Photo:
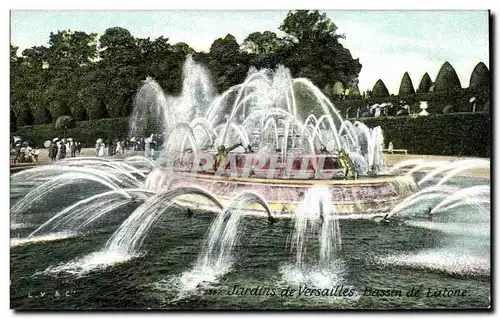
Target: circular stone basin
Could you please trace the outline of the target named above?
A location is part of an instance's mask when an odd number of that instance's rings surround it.
[[[238,177],[220,176],[208,174],[190,174],[186,172],[178,172],[173,174],[157,170],[151,174],[155,180],[151,181],[155,187],[161,188],[169,179],[170,187],[193,186],[201,187],[209,191],[226,207],[229,203],[240,194],[246,192],[256,193],[266,201],[270,210],[274,216],[292,216],[307,191],[311,186],[318,185],[325,186],[331,189],[333,203],[338,216],[351,218],[356,217],[363,218],[369,215],[378,215],[385,214],[406,197],[415,193],[419,189],[412,176],[380,176],[372,178],[364,177],[354,180],[316,180],[272,179],[249,177]],[[196,209],[211,211],[215,209],[210,202],[198,196],[186,194],[178,198],[177,203],[184,206],[192,207]],[[258,204],[250,204],[245,212],[266,216],[264,209]]]

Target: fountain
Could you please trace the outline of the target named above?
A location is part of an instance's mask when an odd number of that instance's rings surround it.
[[[137,253],[143,238],[158,217],[170,204],[212,211],[227,207],[238,194],[249,192],[261,197],[267,204],[250,203],[241,209],[246,213],[265,216],[292,217],[297,212],[308,190],[321,186],[325,196],[329,192],[328,206],[335,211],[335,219],[383,214],[419,189],[411,175],[393,175],[386,168],[382,157],[383,135],[381,127],[369,128],[362,123],[345,120],[334,106],[310,80],[303,78],[294,79],[287,68],[279,66],[274,70],[250,70],[245,81],[216,96],[207,70],[188,54],[183,69],[183,88],[180,96],[168,96],[154,79],[148,78],[143,82],[134,99],[134,109],[130,123],[130,134],[134,135],[147,126],[162,132],[164,142],[160,156],[155,161],[137,155],[123,161],[88,157],[68,159],[46,166],[25,170],[13,175],[11,181],[18,196],[11,211],[15,224],[22,224],[26,212],[52,194],[56,194],[69,185],[87,183],[96,183],[109,190],[70,203],[41,223],[31,236],[48,231],[63,231],[79,229],[90,224],[110,212],[130,202],[144,201],[113,235],[107,245],[107,250],[133,255]],[[296,97],[298,88],[313,97],[314,105],[308,107],[310,114],[301,114],[305,103]],[[356,172],[354,180],[346,180],[342,173],[346,168]],[[233,152],[216,154],[221,146],[236,146]],[[344,151],[348,160],[338,161],[339,152]],[[214,156],[222,160],[214,171]],[[164,194],[177,194],[174,200]],[[331,213],[323,220],[328,224]],[[190,190],[180,196],[180,190]],[[29,180],[31,184],[25,185],[25,180]]]
[[[465,171],[490,168],[488,160],[428,161],[414,158],[388,167],[383,156],[384,135],[381,127],[368,127],[363,122],[346,120],[324,94],[306,78],[293,78],[287,68],[280,66],[273,70],[250,70],[245,81],[216,96],[207,69],[187,56],[183,70],[183,88],[180,96],[168,96],[154,79],[146,78],[134,98],[134,109],[130,124],[130,136],[152,130],[165,136],[156,161],[142,156],[131,156],[125,159],[78,157],[20,171],[11,176],[11,232],[25,236],[11,239],[11,247],[59,240],[106,231],[106,240],[91,253],[46,269],[43,274],[65,272],[78,275],[144,256],[146,239],[160,223],[160,216],[170,218],[175,212],[194,211],[214,217],[194,261],[177,275],[180,300],[206,282],[215,283],[237,267],[237,248],[243,219],[250,214],[274,228],[284,220],[291,220],[293,225],[287,242],[289,257],[276,269],[286,283],[305,284],[329,289],[331,285],[341,284],[353,291],[344,276],[346,269],[340,223],[361,218],[378,227],[373,218],[386,221],[402,219],[406,226],[454,232],[460,227],[436,222],[456,209],[471,207],[488,213],[489,185],[464,186],[456,181]],[[304,105],[298,90],[306,91],[313,99],[312,105]],[[373,260],[384,263],[403,263],[398,256]],[[37,208],[47,201],[51,203],[50,212]],[[422,265],[421,254],[409,260]],[[434,255],[434,251],[424,251],[422,256]],[[73,197],[66,189],[75,187]],[[483,260],[478,257],[477,264],[481,267]],[[482,232],[471,230],[474,235]]]
[[[298,199],[312,185],[328,185],[333,195],[332,203],[340,216],[359,214],[379,214],[391,208],[396,202],[417,190],[412,177],[390,175],[385,168],[382,152],[384,142],[381,127],[369,128],[361,122],[352,123],[344,119],[329,100],[306,78],[293,79],[288,69],[280,65],[276,70],[251,70],[243,83],[232,87],[218,96],[213,97],[208,73],[188,56],[186,62],[183,91],[179,97],[166,96],[153,79],[147,79],[137,94],[131,128],[135,127],[142,121],[147,121],[147,114],[172,114],[167,118],[156,116],[167,135],[163,153],[157,161],[155,171],[148,175],[145,183],[159,190],[167,179],[163,176],[177,175],[170,187],[182,186],[192,182],[206,189],[210,189],[222,204],[228,204],[235,193],[251,189],[263,194],[272,212],[285,216],[292,214],[297,209]],[[359,179],[347,181],[342,178],[342,169],[337,158],[340,149],[346,150]],[[307,116],[300,113],[304,103],[296,98],[297,86],[314,97],[315,105]],[[214,171],[213,160],[219,145],[227,147],[238,143],[242,146],[223,156],[225,161]],[[204,199],[198,198],[192,202],[187,195],[182,201],[186,205],[208,208]],[[261,207],[249,205],[248,212],[264,214]],[[200,101],[204,101],[207,107],[203,113]],[[407,185],[400,189],[397,185]],[[181,117],[179,109],[184,110]]]
[[[294,217],[295,221],[295,228],[292,237],[292,251],[295,251],[296,257],[296,264],[299,268],[304,263],[304,259],[307,255],[307,249],[308,241],[312,240],[313,247],[317,245],[318,240],[320,249],[319,263],[323,264],[327,264],[333,256],[341,247],[341,240],[339,224],[334,211],[334,206],[331,199],[331,194],[328,188],[324,186],[313,186],[306,193],[304,199],[300,204]],[[316,237],[315,240],[310,237]]]
[[[209,281],[210,282],[215,281],[220,277],[229,271],[234,262],[233,257],[233,250],[239,237],[239,233],[238,228],[244,216],[245,207],[252,203],[258,204],[270,214],[266,203],[260,196],[254,193],[245,192],[235,197],[233,201],[227,208],[220,212],[208,231],[206,240],[196,263],[192,269],[182,274],[180,279],[182,287],[180,295],[188,294],[194,290],[200,283]]]

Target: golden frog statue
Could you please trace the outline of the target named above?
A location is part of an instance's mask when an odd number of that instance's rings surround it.
[[[358,174],[355,169],[354,165],[348,154],[342,149],[340,149],[338,153],[338,157],[339,163],[342,168],[344,172],[344,179],[357,179],[358,175]]]

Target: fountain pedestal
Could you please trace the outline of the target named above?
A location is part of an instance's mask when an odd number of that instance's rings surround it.
[[[375,178],[362,178],[355,180],[307,180],[230,177],[205,174],[190,174],[186,172],[177,172],[169,182],[171,187],[188,186],[196,185],[210,191],[225,206],[239,194],[245,192],[253,192],[259,195],[266,201],[271,212],[276,216],[292,216],[309,188],[315,185],[324,185],[331,190],[333,205],[338,216],[357,215],[361,217],[368,215],[378,215],[386,213],[405,198],[416,192],[418,188],[415,182],[411,176],[379,176]],[[213,205],[201,198],[187,194],[182,196],[177,200],[179,204],[205,210],[213,210]],[[258,205],[249,204],[247,212],[266,216],[266,212]],[[156,172],[157,180],[151,182],[161,188],[157,183],[167,180],[161,177],[167,172]]]

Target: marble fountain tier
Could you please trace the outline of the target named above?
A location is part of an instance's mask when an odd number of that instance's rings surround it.
[[[379,216],[387,213],[405,198],[415,193],[418,187],[412,176],[398,176],[380,173],[376,176],[361,176],[356,179],[344,179],[342,169],[339,168],[337,158],[332,155],[305,155],[288,160],[289,166],[279,163],[281,158],[274,159],[273,165],[273,155],[258,153],[231,153],[227,155],[225,168],[216,172],[212,169],[198,170],[193,170],[192,159],[184,162],[176,161],[170,169],[158,167],[148,176],[148,182],[156,188],[197,186],[207,190],[216,196],[217,200],[224,205],[228,204],[241,193],[250,192],[258,195],[265,200],[274,217],[292,217],[308,189],[315,186],[325,186],[330,189],[332,201],[337,217],[364,218],[368,215]],[[194,195],[187,194],[180,197],[177,201],[179,205],[201,210],[211,211],[214,207],[207,199]],[[261,205],[256,203],[247,205],[246,213],[261,215],[268,214]],[[265,162],[257,170],[255,163],[265,158]],[[206,166],[206,161],[200,160],[200,167]],[[209,152],[204,154],[214,154]]]

